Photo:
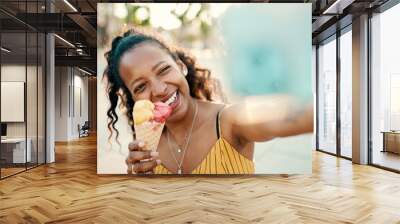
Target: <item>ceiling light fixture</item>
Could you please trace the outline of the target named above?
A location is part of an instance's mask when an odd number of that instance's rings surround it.
[[[53,35],[68,45],[74,48],[75,48],[75,45],[74,45],[70,42],[60,36],[56,34]]]
[[[337,0],[325,10],[324,11],[322,14],[326,14],[331,13],[332,10],[336,8],[337,4],[341,1],[339,0]]]
[[[3,51],[7,53],[10,53],[12,51],[4,47],[1,47],[1,49],[0,47],[1,51]]]
[[[78,67],[78,71],[79,70],[84,73],[90,76],[93,75],[91,73],[85,70]]]
[[[64,1],[73,11],[78,12],[78,11],[68,0],[64,0]]]
[[[325,10],[324,11],[322,14],[342,14],[344,9],[354,2],[354,0],[337,0]]]

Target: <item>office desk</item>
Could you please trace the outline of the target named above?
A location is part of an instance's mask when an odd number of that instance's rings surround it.
[[[25,138],[8,138],[4,139],[1,139],[1,153],[2,159],[5,159],[6,163],[20,163],[31,162],[31,148],[32,142],[30,138],[27,138],[27,142],[26,153],[25,155]]]
[[[398,131],[384,131],[380,132],[383,133],[383,152],[390,152],[398,154],[400,154],[400,132]]]

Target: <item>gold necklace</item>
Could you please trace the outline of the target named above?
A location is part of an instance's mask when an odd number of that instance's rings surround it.
[[[182,174],[182,166],[186,152],[187,149],[190,141],[192,132],[196,118],[197,118],[198,110],[198,105],[196,101],[196,103],[195,112],[190,130],[188,136],[187,140],[186,138],[186,143],[184,148],[183,150],[183,154],[181,158],[181,160],[179,163],[176,157],[172,151],[171,146],[169,134],[169,130],[167,128],[167,134],[168,148],[178,167],[178,171],[177,172],[178,174]],[[179,154],[181,151],[179,148],[178,150]]]

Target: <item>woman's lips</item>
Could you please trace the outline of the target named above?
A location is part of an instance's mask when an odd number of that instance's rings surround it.
[[[180,94],[178,90],[175,90],[177,91],[170,95],[170,96],[167,100],[163,101],[159,101],[162,102],[169,106],[171,110],[170,116],[172,116],[176,110],[180,105],[181,103],[181,99]],[[175,98],[173,102],[170,102],[173,97]]]

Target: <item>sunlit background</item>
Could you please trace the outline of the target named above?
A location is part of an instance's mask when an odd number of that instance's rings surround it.
[[[97,30],[98,52],[98,76],[101,77],[105,67],[104,52],[108,50],[112,39],[135,26],[146,27],[157,31],[165,39],[189,50],[197,59],[200,65],[211,70],[212,76],[218,80],[218,100],[231,103],[242,101],[251,96],[259,99],[272,94],[288,94],[297,98],[301,103],[312,102],[311,59],[311,4],[222,4],[176,3],[153,4],[134,3],[100,3],[98,7],[98,26]],[[311,134],[293,137],[277,139],[263,143],[257,143],[254,158],[257,173],[311,173]],[[109,134],[106,125],[106,111],[108,107],[108,101],[105,94],[104,88],[98,88],[98,173],[124,173],[126,169],[124,161],[127,145],[132,139],[131,132],[125,116],[118,122],[117,127],[121,132],[121,147],[114,143],[108,145],[107,140]],[[104,86],[99,77],[98,86]]]

